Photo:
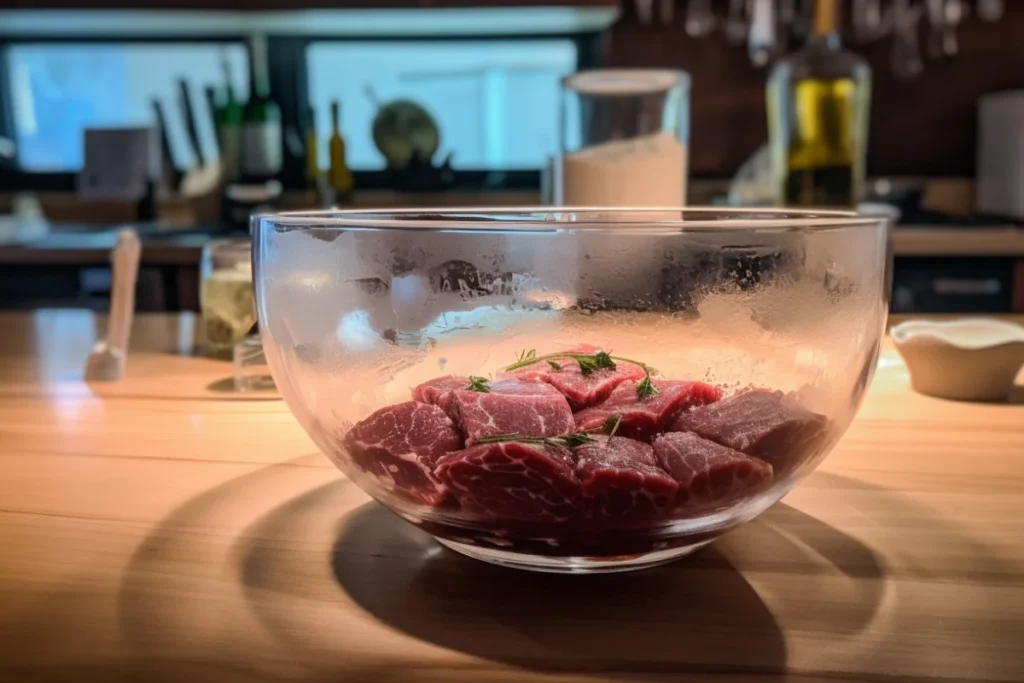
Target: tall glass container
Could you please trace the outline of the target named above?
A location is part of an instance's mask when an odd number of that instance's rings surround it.
[[[580,72],[563,79],[561,181],[559,203],[569,206],[618,206],[623,207],[680,206],[685,204],[688,158],[690,77],[681,70],[596,70]]]
[[[200,302],[205,333],[204,348],[205,355],[216,358],[231,359],[234,345],[246,335],[256,322],[251,261],[251,241],[247,239],[225,239],[212,241],[204,248],[201,265]]]

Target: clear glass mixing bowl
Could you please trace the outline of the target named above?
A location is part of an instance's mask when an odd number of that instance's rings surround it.
[[[549,571],[589,572],[639,568],[677,558],[767,510],[817,465],[846,430],[873,375],[887,313],[889,257],[886,222],[849,213],[710,209],[570,209],[294,213],[254,218],[255,283],[260,326],[273,378],[298,421],[339,468],[373,498],[454,550],[498,564]]]

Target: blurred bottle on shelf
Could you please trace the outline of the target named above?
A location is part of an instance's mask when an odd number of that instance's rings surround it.
[[[350,204],[354,185],[354,177],[346,162],[346,149],[345,142],[340,130],[340,103],[335,99],[331,104],[332,130],[329,145],[330,164],[329,175],[330,184],[335,196],[335,202],[340,205]]]
[[[767,93],[770,150],[778,205],[812,207],[854,207],[859,200],[865,172],[871,73],[865,59],[842,49],[837,26],[839,14],[839,0],[815,0],[813,29],[804,48],[776,63],[769,79]]]
[[[251,183],[267,182],[280,174],[283,162],[283,132],[280,106],[271,98],[266,37],[262,35],[253,35],[250,40],[250,96],[242,112],[241,139],[241,175],[244,182]]]
[[[243,115],[242,107],[236,98],[233,86],[230,65],[227,59],[223,57],[222,64],[225,85],[223,102],[214,105],[213,113],[224,182],[231,182],[238,179],[239,173],[241,130]]]
[[[319,167],[318,148],[318,139],[316,130],[315,115],[315,109],[312,105],[307,108],[307,126],[305,136],[305,159],[306,163],[305,176],[307,189],[315,191],[319,190],[319,182],[321,175]]]

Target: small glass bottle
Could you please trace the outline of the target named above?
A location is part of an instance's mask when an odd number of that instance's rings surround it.
[[[854,207],[859,202],[865,173],[871,76],[869,66],[863,58],[842,49],[837,26],[839,13],[837,0],[816,0],[813,29],[805,47],[782,59],[775,66],[768,81],[767,98],[770,148],[776,191],[776,203],[781,206],[816,207]]]
[[[350,203],[354,184],[353,175],[347,164],[346,157],[346,143],[341,133],[340,120],[340,102],[334,99],[331,103],[331,135],[329,141],[330,167],[329,171],[330,183],[335,194],[335,200],[338,205],[346,205]]]

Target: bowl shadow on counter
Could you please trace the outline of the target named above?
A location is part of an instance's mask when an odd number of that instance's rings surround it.
[[[761,518],[680,562],[640,572],[582,576],[528,573],[489,565],[441,548],[431,537],[373,502],[356,508],[343,520],[329,560],[333,576],[351,600],[382,622],[420,640],[475,656],[518,666],[569,671],[692,672],[729,670],[766,673],[786,671],[787,645],[771,609],[737,565],[746,563],[750,569],[793,574],[807,567],[809,554],[822,557],[850,577],[882,579],[885,572],[872,550],[847,535],[782,503]],[[290,623],[271,595],[294,592],[296,583],[285,578],[292,573],[283,557],[258,539],[289,538],[323,514],[323,491],[312,491],[269,513],[246,531],[247,545],[237,549],[242,581],[252,606],[267,627],[302,650],[301,624]],[[849,633],[866,627],[880,603],[885,581],[854,582],[860,618],[845,621],[841,627]],[[753,543],[759,548],[752,560],[744,548]]]

